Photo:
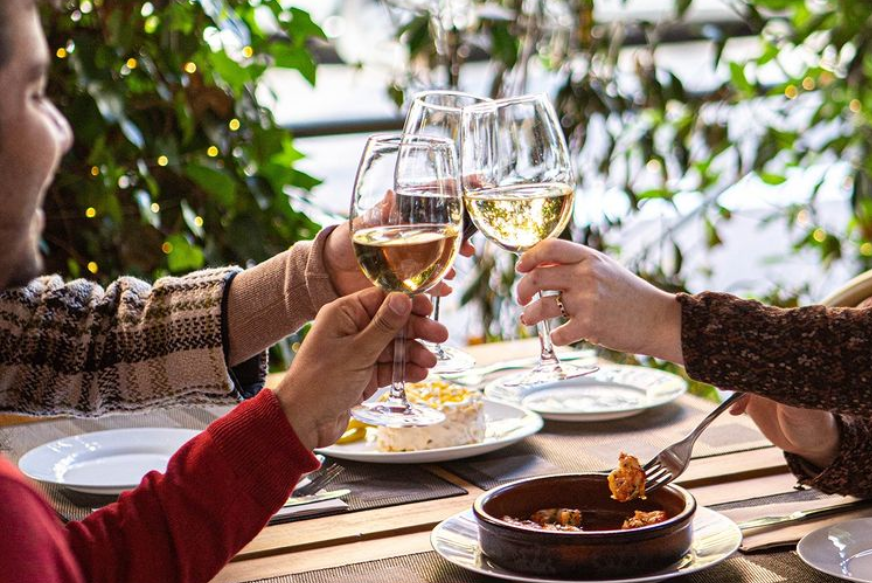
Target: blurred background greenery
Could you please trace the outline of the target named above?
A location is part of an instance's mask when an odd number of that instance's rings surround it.
[[[552,92],[577,163],[580,211],[565,236],[613,253],[642,276],[669,290],[685,290],[694,274],[714,269],[708,259],[723,243],[723,232],[734,219],[734,206],[723,201],[743,183],[752,197],[762,186],[781,187],[778,202],[757,219],[760,227],[780,223],[792,254],[815,253],[822,268],[785,284],[775,279],[753,293],[767,302],[785,306],[813,300],[811,282],[835,266],[850,274],[872,267],[872,98],[867,77],[872,73],[872,4],[843,0],[722,0],[731,18],[710,20],[693,17],[701,0],[675,0],[654,16],[643,11],[603,19],[599,6],[629,3],[586,0],[384,0],[403,59],[402,71],[385,88],[400,109],[422,87],[464,88],[468,62],[487,63],[487,92],[496,97],[546,89]],[[78,140],[47,200],[46,256],[53,271],[107,281],[123,272],[150,278],[223,263],[252,264],[314,235],[319,225],[289,202],[288,193],[312,190],[319,181],[298,169],[301,157],[291,132],[276,123],[275,110],[264,106],[263,78],[271,68],[292,69],[314,85],[318,64],[330,50],[329,38],[305,11],[278,0],[164,0],[158,1],[76,0],[64,3],[63,15],[47,19],[50,45],[57,55],[50,91],[75,126]],[[506,256],[479,244],[474,271],[463,290],[463,302],[475,309],[480,342],[521,335],[510,300],[515,273]],[[678,74],[663,56],[665,46],[704,46],[708,84]],[[668,208],[653,240],[628,246],[626,235],[646,208]],[[835,222],[820,216],[820,194],[827,188],[840,192],[844,208]],[[751,48],[733,54],[725,48],[738,37]],[[585,209],[605,200],[611,210],[586,215]]]

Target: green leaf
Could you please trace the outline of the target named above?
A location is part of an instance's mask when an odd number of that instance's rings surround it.
[[[759,174],[760,178],[765,184],[775,186],[783,184],[788,179],[784,176],[765,172]]]
[[[298,8],[291,8],[290,12],[291,16],[290,24],[285,27],[286,31],[295,38],[301,47],[308,39],[313,38],[328,39],[323,30],[313,21],[308,13]]]
[[[491,28],[491,39],[492,43],[491,54],[493,58],[503,63],[508,67],[513,67],[516,63],[518,59],[519,43],[517,37],[511,34],[509,30],[509,25],[505,23],[495,23]]]
[[[741,92],[749,96],[755,93],[753,84],[747,79],[745,72],[745,66],[739,63],[731,62],[730,67],[731,80],[734,87]]]
[[[185,175],[204,191],[216,198],[220,205],[227,207],[232,207],[236,198],[237,184],[235,180],[225,172],[214,168],[200,165],[189,165],[184,168]]]
[[[200,247],[191,244],[183,235],[177,234],[169,237],[166,242],[171,246],[167,258],[168,266],[171,272],[176,273],[181,273],[202,268],[205,263],[205,257],[203,251]]]
[[[679,19],[683,18],[687,11],[690,7],[693,0],[675,0],[675,6],[676,14]]]
[[[197,222],[198,216],[191,208],[187,201],[183,200],[181,202],[182,213],[185,223],[192,233],[199,238],[203,238],[205,234],[203,227]]]
[[[296,47],[289,44],[280,44],[271,48],[270,53],[275,58],[274,65],[277,67],[298,70],[309,83],[314,86],[316,82],[316,65],[310,53],[304,48]]]

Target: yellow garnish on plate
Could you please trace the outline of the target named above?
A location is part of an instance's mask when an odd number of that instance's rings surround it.
[[[355,442],[362,440],[366,437],[366,428],[353,428],[345,431],[341,437],[337,440],[336,445],[343,445]]]
[[[367,434],[367,429],[371,426],[351,417],[346,430],[336,443],[338,445],[343,445],[363,440]]]

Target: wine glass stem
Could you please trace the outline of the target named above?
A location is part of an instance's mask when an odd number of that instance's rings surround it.
[[[433,296],[434,304],[433,319],[436,323],[439,321],[440,311],[440,306],[441,296]],[[436,355],[438,360],[444,360],[447,358],[445,353],[440,342],[434,345],[434,351]]]
[[[555,352],[551,339],[551,327],[549,319],[543,319],[537,327],[541,347],[540,360],[540,366],[545,365],[559,365],[559,360]],[[541,293],[537,294],[540,301],[544,298]]]
[[[394,341],[394,359],[392,373],[392,381],[390,391],[390,398],[391,404],[404,407],[408,410],[409,406],[405,392],[404,376],[405,368],[405,325],[399,332]]]

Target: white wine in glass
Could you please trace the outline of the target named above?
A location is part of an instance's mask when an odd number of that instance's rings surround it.
[[[462,184],[465,206],[477,228],[492,242],[513,253],[520,254],[548,238],[559,236],[568,224],[571,217],[575,183],[567,146],[554,110],[546,96],[534,95],[497,100],[464,108],[462,116],[461,147]],[[548,320],[538,326],[541,350],[539,363],[533,370],[497,379],[496,388],[512,391],[584,375],[596,371],[596,367],[561,363],[553,348]]]
[[[468,192],[465,196],[465,202],[471,218],[484,236],[504,249],[514,253],[523,252],[545,239],[559,235],[567,226],[572,214],[573,191],[570,185],[563,183],[543,183],[539,184],[524,184],[513,186]]]
[[[453,141],[459,152],[460,140],[460,130],[463,108],[480,103],[490,102],[490,99],[476,96],[458,91],[444,90],[429,90],[415,95],[406,118],[403,130],[405,134],[441,137]],[[456,347],[425,343],[427,347],[433,351],[437,358],[437,365],[430,371],[435,374],[454,374],[463,372],[475,366],[475,360],[472,355]],[[463,239],[469,238],[475,231],[474,224],[465,216]],[[441,301],[439,296],[434,298],[434,311],[433,318],[438,321],[440,313]]]
[[[457,252],[458,229],[452,225],[415,225],[373,227],[360,230],[354,233],[352,240],[357,259],[366,276],[376,285],[385,290],[414,294],[421,290],[429,289],[439,282],[451,268]]]
[[[377,135],[368,139],[356,177],[350,215],[350,230],[356,258],[363,272],[372,283],[388,292],[400,292],[412,295],[425,292],[436,286],[451,269],[459,251],[461,238],[463,209],[455,147],[452,141],[433,137],[394,135]],[[444,421],[444,414],[431,408],[409,403],[405,394],[404,378],[405,356],[405,335],[403,330],[394,342],[394,364],[391,385],[386,399],[364,403],[351,411],[354,417],[368,424],[395,427],[426,426]]]

